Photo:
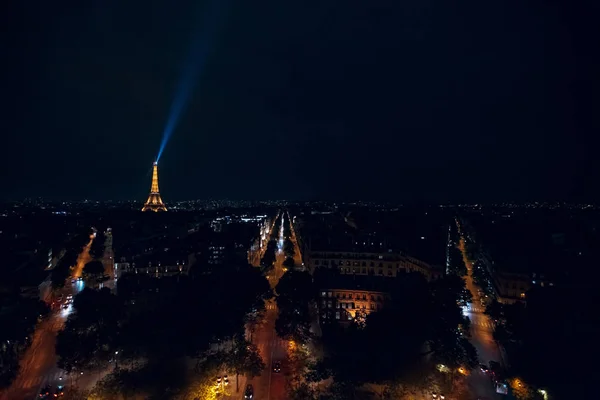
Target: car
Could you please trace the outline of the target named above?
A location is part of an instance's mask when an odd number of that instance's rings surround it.
[[[64,396],[64,387],[62,385],[58,385],[54,392],[53,396],[56,398],[59,397]]]
[[[273,372],[279,373],[280,371],[281,373],[281,362],[278,361],[273,364]]]
[[[245,399],[253,399],[253,386],[250,384],[248,384],[245,391],[244,396]]]
[[[62,307],[62,309],[68,309],[69,307],[69,305],[67,304],[63,304]]]
[[[39,397],[41,399],[48,399],[50,398],[50,394],[52,390],[52,387],[48,385],[44,387],[40,390]]]
[[[488,367],[484,364],[480,364],[479,366],[482,372],[487,373],[489,372],[489,367]]]

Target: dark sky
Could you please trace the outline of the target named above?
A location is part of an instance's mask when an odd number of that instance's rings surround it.
[[[214,0],[225,11],[188,105],[159,163],[163,200],[206,198],[260,199],[355,199],[473,201],[546,199],[600,200],[600,172],[594,136],[600,132],[598,2],[441,0],[252,1]],[[40,196],[71,199],[145,199],[150,186],[150,165],[156,155],[184,62],[189,57],[192,34],[204,23],[205,5],[196,1],[14,1],[2,14],[4,60],[3,154],[0,164],[0,197]]]

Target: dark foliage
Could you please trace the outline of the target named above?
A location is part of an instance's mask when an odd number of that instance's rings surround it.
[[[95,260],[89,262],[84,266],[83,271],[84,274],[94,277],[102,276],[103,275],[105,271],[104,266],[101,261],[97,261]]]
[[[276,323],[275,328],[278,335],[283,338],[294,340],[300,343],[306,342],[310,336],[310,305],[312,302],[315,291],[311,276],[308,272],[288,271],[280,280],[276,288],[276,297],[279,313]]]
[[[477,362],[476,352],[472,345],[460,336],[457,327],[465,321],[458,304],[464,296],[464,285],[459,277],[448,277],[429,284],[418,274],[410,274],[398,278],[393,289],[391,302],[380,311],[368,315],[364,329],[355,324],[345,329],[333,324],[324,332],[326,353],[325,368],[332,372],[337,381],[354,385],[366,382],[383,382],[408,376],[413,367],[423,362],[427,354],[431,354],[434,361],[450,365],[474,366]]]

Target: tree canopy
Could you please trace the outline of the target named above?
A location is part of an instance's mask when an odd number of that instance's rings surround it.
[[[85,264],[83,269],[83,273],[90,276],[96,277],[101,276],[104,274],[105,270],[103,263],[100,261],[94,260]]]
[[[310,336],[310,324],[311,320],[310,311],[310,304],[312,303],[315,292],[312,278],[308,272],[292,270],[283,275],[276,288],[276,299],[279,311],[275,326],[276,331],[279,336],[286,339],[290,339],[304,344]]]
[[[397,278],[391,291],[391,299],[382,310],[368,315],[362,325],[354,324],[345,329],[335,324],[324,329],[325,359],[325,367],[332,372],[337,382],[345,382],[354,385],[370,382],[386,382],[391,380],[406,379],[414,368],[430,360],[435,363],[471,367],[477,364],[477,357],[475,349],[458,331],[458,326],[465,322],[458,304],[464,296],[464,283],[460,277],[446,277],[428,284],[420,274],[409,274]]]

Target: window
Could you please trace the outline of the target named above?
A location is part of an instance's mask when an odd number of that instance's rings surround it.
[[[321,296],[324,297],[326,297],[326,292],[322,291],[324,292],[321,292]]]
[[[353,299],[353,295],[351,293],[349,294],[348,295],[348,299]]]
[[[366,268],[362,268],[361,272],[362,274],[366,274],[367,272],[366,273]]]
[[[375,304],[374,303],[370,303],[370,308],[371,310],[375,310]]]
[[[521,292],[520,295],[521,298],[525,298],[525,293],[523,292]]]
[[[340,312],[338,311],[336,311],[335,316],[335,317],[338,321],[340,318]]]

